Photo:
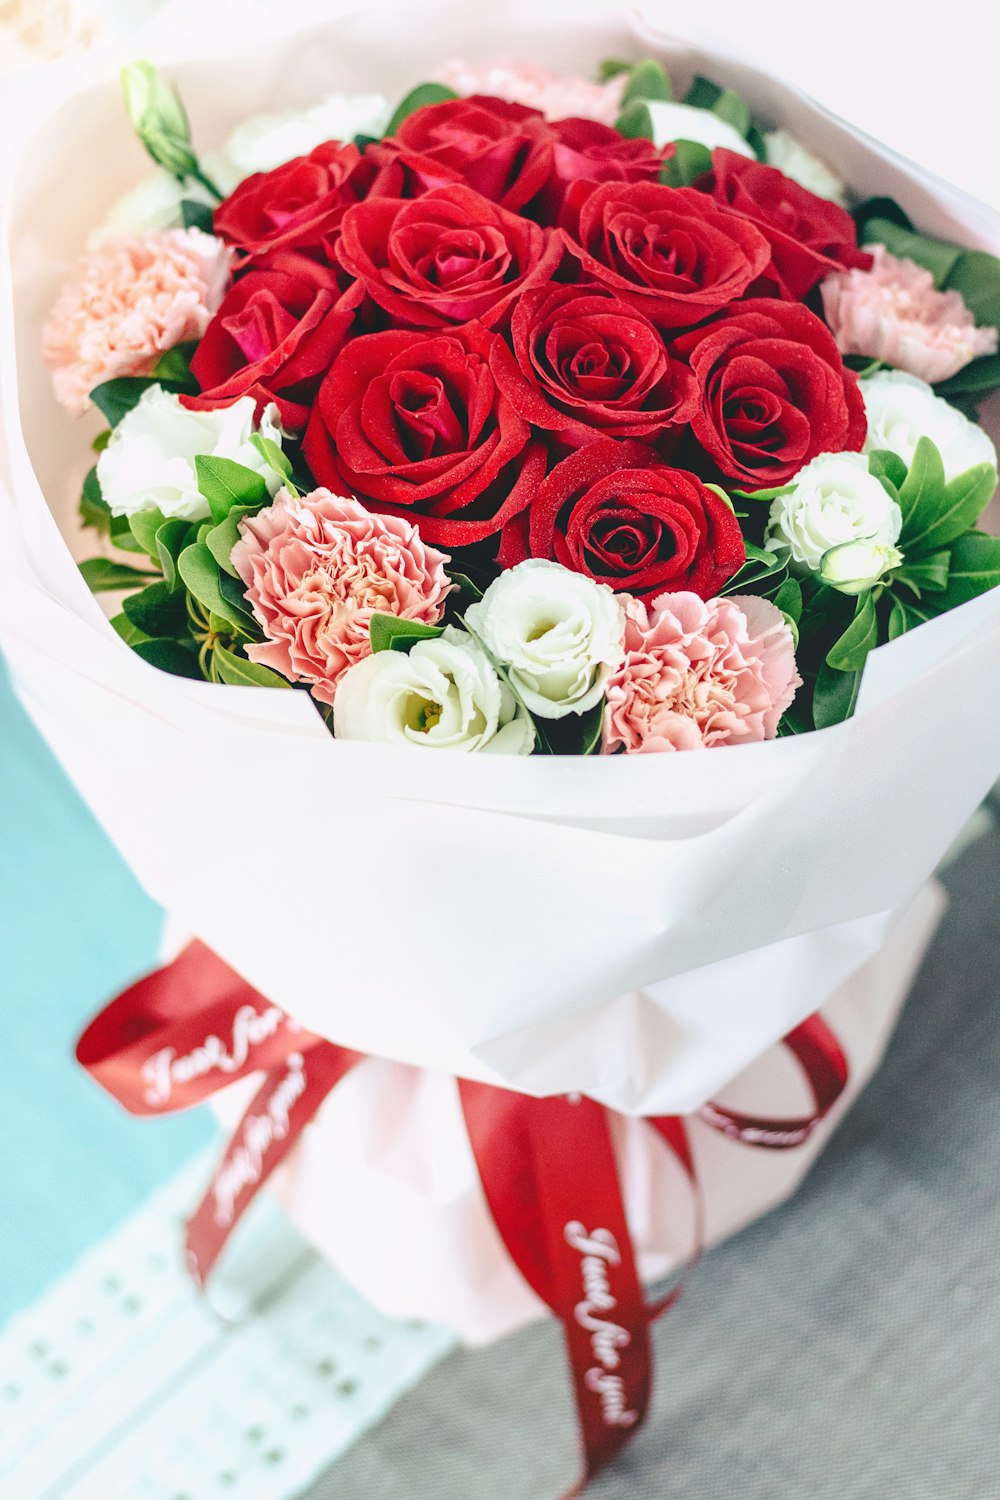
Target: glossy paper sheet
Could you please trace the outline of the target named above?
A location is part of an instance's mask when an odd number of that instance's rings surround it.
[[[119,641],[74,566],[90,545],[73,518],[97,418],[73,424],[54,402],[40,355],[40,330],[66,270],[109,204],[148,169],[121,110],[112,57],[23,80],[2,119],[8,152],[0,333],[3,437],[0,504],[0,643],[26,707],[146,889],[178,920],[305,1025],[350,1048],[541,1094],[577,1089],[627,1113],[665,1113],[693,1109],[828,997],[874,954],[1000,770],[1000,590],[883,647],[869,661],[856,718],[819,734],[716,752],[606,759],[482,758],[333,742],[305,694],[193,683],[156,672]],[[246,114],[309,103],[336,88],[401,94],[450,56],[533,55],[559,69],[592,72],[601,56],[658,52],[678,80],[702,70],[739,89],[766,124],[779,119],[831,160],[858,192],[891,192],[924,229],[1000,250],[1000,222],[981,205],[919,175],[788,88],[724,55],[657,38],[611,7],[518,3],[504,9],[502,34],[470,5],[406,5],[393,12],[290,0],[280,9],[213,3],[170,7],[142,45],[180,83],[201,149],[210,149]],[[293,29],[318,13],[326,18],[308,33]]]

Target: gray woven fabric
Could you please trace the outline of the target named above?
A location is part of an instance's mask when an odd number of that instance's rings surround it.
[[[953,903],[920,976],[885,1064],[794,1199],[704,1258],[680,1304],[656,1327],[656,1391],[652,1417],[621,1460],[586,1493],[595,1500],[995,1500],[1000,1496],[1000,1022],[997,930],[1000,895],[1000,832],[974,845],[944,877]],[[574,1426],[558,1328],[536,1325],[484,1351],[458,1353],[446,1361],[308,1491],[308,1500],[553,1500],[576,1473]]]

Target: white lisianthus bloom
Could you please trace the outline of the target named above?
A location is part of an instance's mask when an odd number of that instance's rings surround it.
[[[608,587],[549,560],[530,559],[501,574],[489,587],[481,600],[466,611],[466,622],[496,662],[507,669],[512,686],[529,711],[539,717],[555,719],[590,709],[601,700],[607,678],[620,666],[624,656],[624,605]]]
[[[825,162],[784,128],[764,133],[767,164],[779,170],[786,176],[817,196],[831,201],[844,208],[849,204],[846,184]]]
[[[903,556],[899,549],[866,539],[839,544],[825,553],[821,561],[819,576],[823,582],[845,594],[858,595],[872,588],[887,573],[901,564]]]
[[[454,749],[469,752],[528,754],[534,747],[534,730],[530,720],[482,650],[467,633],[449,625],[440,638],[419,640],[406,652],[387,650],[368,656],[347,670],[337,685],[334,701],[334,731],[336,738]]]
[[[980,463],[997,464],[997,452],[987,432],[944,399],[936,395],[931,386],[919,378],[901,371],[880,371],[860,381],[868,422],[865,451],[885,450],[896,453],[909,467],[921,436],[929,438],[940,451],[947,481]]]
[[[195,458],[200,455],[224,457],[262,474],[272,497],[284,482],[249,442],[254,429],[255,400],[246,395],[228,407],[198,411],[187,410],[176,395],[156,385],[146,389],[136,406],[119,421],[97,463],[97,475],[102,495],[114,515],[131,515],[142,510],[159,509],[164,516],[198,521],[209,516],[209,507],[198,488]],[[280,445],[282,437],[277,406],[265,407],[259,427],[261,434]]]
[[[391,116],[387,100],[379,94],[346,95],[340,94],[330,96],[307,110],[254,117],[240,124],[226,141],[223,152],[238,181],[256,172],[268,171],[298,156],[307,154],[326,141],[351,142],[356,135],[382,136]]]
[[[825,553],[845,542],[864,540],[882,547],[894,547],[902,526],[901,510],[875,475],[869,473],[867,457],[854,453],[821,454],[797,473],[791,490],[773,500],[764,545],[789,549],[792,563],[812,572],[819,572]]]
[[[653,127],[655,147],[660,147],[679,140],[686,140],[702,144],[710,150],[721,147],[753,158],[754,153],[746,138],[731,124],[710,110],[681,103],[662,101],[644,101],[648,107]]]

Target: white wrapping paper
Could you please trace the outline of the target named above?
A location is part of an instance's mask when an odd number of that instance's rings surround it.
[[[861,1073],[873,1062],[897,986],[874,998],[865,977],[941,856],[1000,771],[1000,590],[928,624],[870,657],[855,719],[820,733],[707,754],[563,759],[457,756],[333,741],[305,695],[196,683],[157,673],[118,639],[74,566],[92,547],[74,516],[97,419],[73,425],[54,401],[40,355],[40,331],[66,271],[110,203],[148,169],[126,126],[109,54],[91,67],[57,68],[7,98],[5,183],[0,296],[0,641],[22,702],[144,886],[174,917],[313,1031],[390,1061],[344,1085],[326,1111],[346,1110],[367,1150],[391,1079],[394,1130],[414,1129],[424,1173],[448,1172],[443,1142],[454,1141],[454,1104],[441,1080],[403,1091],[396,1062],[542,1094],[580,1090],[629,1115],[686,1112],[699,1106],[804,1017],[844,993],[871,1007],[859,1053]],[[173,6],[144,49],[177,78],[204,151],[248,114],[306,104],[337,88],[399,95],[450,57],[531,56],[561,70],[591,73],[601,56],[659,54],[681,88],[696,70],[741,90],[763,125],[782,122],[828,159],[859,192],[895,195],[923,230],[1000,251],[1000,220],[983,206],[922,175],[785,85],[718,50],[672,41],[613,7],[519,2],[505,8],[502,34],[464,3],[369,8],[288,0],[280,9],[217,3]],[[804,1151],[775,1189],[720,1209],[720,1233],[784,1193],[810,1154]],[[336,1234],[330,1248],[359,1272],[368,1251]],[[312,1213],[306,1166],[290,1190],[301,1218]],[[323,1124],[303,1157],[328,1176]],[[445,1201],[470,1201],[459,1161]],[[920,937],[893,950],[901,973]],[[321,12],[324,20],[306,33],[294,27]],[[383,1212],[403,1212],[389,1193]]]

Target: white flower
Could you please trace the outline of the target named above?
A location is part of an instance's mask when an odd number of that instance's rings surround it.
[[[178,396],[157,385],[146,389],[136,406],[119,421],[98,461],[97,473],[102,495],[114,515],[128,515],[155,508],[167,516],[199,521],[209,515],[209,506],[198,489],[195,461],[197,455],[224,457],[262,474],[272,497],[283,481],[249,442],[254,426],[254,398],[242,397],[230,406],[211,410],[191,411],[182,406]],[[264,409],[259,431],[280,445],[282,436],[276,405]]]
[[[884,450],[894,452],[909,466],[921,435],[929,438],[940,451],[947,481],[979,463],[997,464],[996,449],[986,432],[945,400],[935,394],[931,386],[917,377],[900,371],[880,371],[860,381],[869,423],[865,451]]]
[[[585,712],[600,701],[607,678],[619,667],[624,657],[624,611],[622,603],[608,587],[550,561],[532,558],[501,574],[488,588],[482,600],[465,611],[467,623],[496,662],[507,669],[512,686],[531,714],[552,719]]]
[[[858,595],[872,588],[886,573],[899,566],[904,557],[899,549],[866,539],[837,544],[823,555],[819,571],[822,581],[841,592],[850,595]]]
[[[376,94],[352,95],[339,94],[330,96],[307,110],[258,116],[241,123],[227,139],[223,152],[240,180],[256,172],[268,171],[329,141],[351,142],[356,135],[382,136],[390,118],[389,105],[383,96]]]
[[[735,127],[712,111],[681,103],[661,101],[643,101],[647,104],[652,122],[654,144],[658,147],[680,140],[698,142],[711,150],[717,147],[728,149],[748,157],[753,157],[754,153],[748,142]]]
[[[846,208],[848,203],[847,185],[825,162],[784,128],[765,133],[766,162],[814,194]]]
[[[157,168],[115,201],[101,225],[88,236],[87,249],[95,248],[110,238],[121,235],[142,233],[148,230],[181,227],[183,222],[181,203],[186,199],[213,208],[216,201],[203,185],[191,179],[183,183],[162,168]],[[204,172],[223,192],[228,193],[236,184],[233,167],[222,153],[210,153],[200,159]]]
[[[824,555],[840,544],[863,539],[883,547],[893,547],[899,536],[902,523],[901,512],[877,477],[869,473],[867,458],[855,453],[821,454],[797,473],[791,492],[774,498],[764,545],[790,548],[791,561],[811,571],[819,571]]]
[[[334,731],[337,738],[494,753],[529,754],[534,746],[534,727],[481,649],[468,634],[449,625],[440,638],[418,640],[407,653],[388,649],[369,656],[349,668],[339,681],[334,700]]]

